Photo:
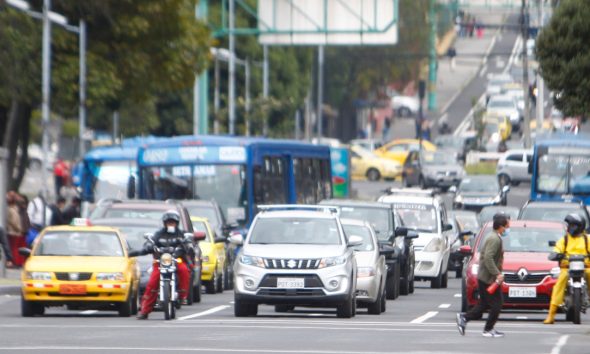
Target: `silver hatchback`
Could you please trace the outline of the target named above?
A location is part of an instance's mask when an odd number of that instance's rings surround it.
[[[234,266],[234,312],[237,317],[257,315],[259,304],[275,305],[276,312],[286,312],[297,306],[328,307],[336,307],[338,317],[351,318],[356,312],[356,292],[357,268],[352,247],[362,244],[362,240],[359,236],[346,239],[336,207],[323,206],[277,205],[275,206],[258,206],[260,211],[253,221],[245,241],[239,236],[231,236],[231,243],[243,244]]]

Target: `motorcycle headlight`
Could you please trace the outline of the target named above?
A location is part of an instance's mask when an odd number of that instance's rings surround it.
[[[463,197],[460,195],[459,195],[455,197],[454,202],[457,203],[462,203],[463,201]]]
[[[161,255],[160,259],[160,263],[164,266],[169,266],[172,264],[173,260],[173,259],[172,255],[168,253],[165,253]]]
[[[325,258],[321,259],[318,269],[339,265],[345,264],[347,259],[346,256],[339,256],[337,257],[333,257]]]
[[[242,255],[240,258],[240,263],[245,264],[243,265],[257,266],[255,267],[265,268],[264,262],[262,258],[253,256]]]
[[[584,262],[578,261],[574,261],[576,262],[570,262],[569,269],[575,271],[582,271],[585,269],[585,265]]]
[[[478,264],[474,264],[473,266],[472,264],[471,270],[471,274],[475,276],[479,275],[478,274],[479,265]]]
[[[33,280],[42,280],[47,281],[51,280],[51,272],[27,272],[26,275],[26,279]]]
[[[558,278],[559,275],[561,271],[560,267],[555,267],[550,270],[550,274],[552,277],[553,278]]]
[[[428,252],[437,252],[441,251],[443,247],[443,243],[442,239],[437,237],[432,239],[423,250],[423,251]]]
[[[357,271],[357,278],[360,278],[374,276],[375,274],[375,269],[372,267],[359,267]]]
[[[96,276],[96,280],[99,281],[124,281],[124,276],[122,272],[108,272],[103,273],[97,273]]]

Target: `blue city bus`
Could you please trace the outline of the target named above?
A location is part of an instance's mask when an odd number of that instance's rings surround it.
[[[83,202],[93,203],[105,198],[111,198],[124,199],[128,197],[128,182],[130,176],[136,176],[137,170],[136,164],[138,148],[142,145],[163,140],[164,138],[150,136],[146,137],[136,137],[123,139],[120,145],[104,146],[95,148],[86,153],[79,167],[78,185],[81,191],[80,195]]]
[[[182,136],[140,147],[137,158],[139,182],[137,191],[139,199],[150,199],[163,200],[212,199],[216,200],[229,223],[237,223],[248,228],[256,212],[256,206],[264,204],[287,204],[291,203],[314,204],[323,199],[332,197],[332,185],[329,147],[292,140],[280,140],[257,138],[214,136]]]
[[[540,140],[535,144],[532,160],[528,170],[532,172],[531,187],[531,200],[548,201],[583,201],[586,205],[590,205],[590,136],[582,134],[577,135],[564,133],[549,136]]]

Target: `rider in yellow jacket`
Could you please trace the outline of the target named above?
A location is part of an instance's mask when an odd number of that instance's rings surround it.
[[[569,265],[568,259],[570,255],[589,255],[588,247],[590,243],[590,239],[585,230],[586,222],[579,214],[568,214],[565,219],[567,226],[567,234],[557,242],[554,248],[553,253],[549,256],[550,260],[559,260],[560,273],[556,283],[552,291],[549,313],[547,317],[544,321],[545,324],[553,324],[555,315],[559,307],[564,301],[565,290],[569,277],[568,269]],[[584,261],[586,265],[585,274],[587,284],[590,284],[590,261],[588,258]]]

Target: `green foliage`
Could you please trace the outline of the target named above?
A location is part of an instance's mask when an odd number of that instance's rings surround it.
[[[466,165],[465,166],[465,172],[470,175],[495,175],[496,173],[497,163],[495,162],[480,162],[476,164]]]
[[[590,42],[587,37],[590,32],[590,3],[585,0],[563,0],[556,9],[549,24],[541,31],[536,44],[536,55],[539,61],[542,75],[550,89],[559,94],[555,101],[555,105],[567,115],[585,115],[590,113]]]

